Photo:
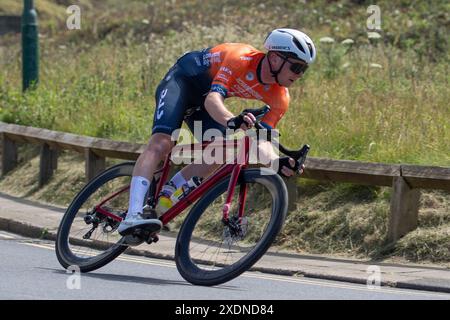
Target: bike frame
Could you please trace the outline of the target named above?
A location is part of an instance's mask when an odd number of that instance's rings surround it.
[[[240,172],[248,166],[249,162],[250,137],[246,135],[245,137],[239,140],[233,140],[232,144],[235,149],[239,147],[238,152],[233,162],[224,164],[214,173],[204,181],[195,189],[184,198],[179,201],[159,218],[164,225],[168,223],[185,210],[189,206],[199,199],[204,193],[226,177],[231,175],[230,181],[228,187],[226,202],[223,207],[223,220],[226,224],[229,218],[229,214],[234,193],[238,180]],[[153,195],[154,199],[156,200],[164,184],[166,183],[172,163],[171,159],[172,151],[166,157],[162,168],[156,171],[154,175],[161,173],[161,174]],[[102,208],[104,204],[118,195],[129,190],[129,185],[109,196],[95,207],[95,211],[104,215],[114,220],[120,222],[123,218]],[[245,203],[247,192],[247,185],[242,183],[239,195],[238,216],[240,220],[244,216]],[[195,144],[177,146],[183,148],[190,148],[190,150],[195,150]],[[218,143],[214,141],[202,143],[202,150],[212,143]],[[223,140],[221,144],[230,144],[230,140]]]

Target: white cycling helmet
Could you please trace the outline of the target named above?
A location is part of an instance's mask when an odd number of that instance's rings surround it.
[[[288,56],[302,60],[309,64],[313,63],[316,57],[316,50],[313,41],[304,33],[300,31],[293,29],[283,28],[279,28],[281,29],[276,29],[269,33],[264,42],[264,46],[267,50],[280,52]]]

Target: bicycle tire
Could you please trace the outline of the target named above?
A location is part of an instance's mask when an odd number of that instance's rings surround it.
[[[259,242],[246,255],[236,262],[219,270],[205,270],[199,267],[197,263],[190,253],[190,247],[196,225],[199,220],[213,201],[226,192],[230,177],[224,179],[206,193],[194,206],[189,213],[181,227],[176,243],[175,258],[177,268],[182,277],[187,281],[196,285],[211,286],[221,284],[225,282],[230,281],[249,269],[264,255],[275,239],[281,230],[287,213],[287,206],[288,202],[286,185],[279,175],[275,174],[272,170],[264,168],[257,169],[247,169],[242,171],[239,179],[239,183],[257,183],[261,184],[267,188],[272,196],[272,211],[270,216],[270,220]]]
[[[66,269],[73,266],[77,266],[81,272],[87,272],[95,270],[109,263],[125,251],[128,247],[124,242],[123,237],[100,255],[89,258],[80,258],[72,252],[69,246],[70,239],[69,234],[75,217],[84,203],[88,200],[90,196],[105,184],[119,177],[131,177],[135,162],[125,162],[120,164],[110,167],[98,175],[87,184],[76,196],[66,211],[62,219],[58,229],[55,247],[56,255],[59,262]]]

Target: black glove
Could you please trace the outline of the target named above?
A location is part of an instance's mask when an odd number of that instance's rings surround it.
[[[244,122],[248,127],[248,123],[244,120],[244,116],[247,115],[247,112],[243,112],[237,116],[232,118],[227,121],[227,127],[234,130],[239,129]]]
[[[278,160],[278,174],[284,177],[289,177],[282,173],[282,169],[284,165],[285,166],[296,172],[298,172],[298,171],[300,167],[300,162],[297,160],[295,160],[295,165],[292,167],[289,161],[290,157],[286,157],[280,157]]]

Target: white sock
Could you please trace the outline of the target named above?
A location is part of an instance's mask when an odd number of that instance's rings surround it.
[[[144,177],[138,176],[133,176],[131,182],[130,193],[128,213],[127,217],[134,216],[139,213],[141,214],[143,211],[145,196],[149,188],[150,184],[149,180]]]
[[[180,171],[174,175],[171,180],[175,185],[176,189],[180,188],[183,185],[187,182],[183,176]]]

